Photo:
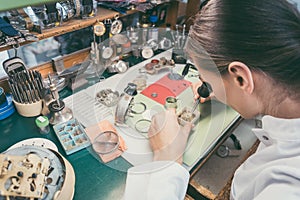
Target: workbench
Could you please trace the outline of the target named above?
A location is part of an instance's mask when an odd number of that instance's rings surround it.
[[[70,155],[66,155],[61,146],[52,128],[49,134],[45,135],[41,135],[34,122],[35,117],[27,118],[21,116],[16,112],[7,119],[0,121],[0,152],[4,151],[12,145],[22,140],[30,138],[46,138],[54,142],[57,146],[59,151],[72,165],[74,169],[76,178],[74,199],[121,199],[125,188],[126,174],[127,169],[134,165],[145,163],[151,160],[151,153],[142,161],[138,157],[130,156],[125,152],[123,156],[116,159],[107,164],[103,164],[92,151],[90,147],[84,149]],[[210,101],[200,106],[201,114],[199,122],[194,129],[189,139],[187,149],[184,155],[184,166],[189,170],[192,175],[199,169],[211,154],[231,133],[231,132],[241,120],[240,115],[230,108],[216,101]],[[97,88],[104,88],[109,85],[113,87],[116,80],[120,80],[115,84],[125,87],[129,81],[138,73],[138,69],[149,61],[148,60],[131,67],[125,74],[117,74],[109,78],[104,81],[76,93],[75,95],[81,92],[87,92],[93,96]],[[135,146],[135,141],[129,139],[120,131],[122,136],[127,144],[129,153],[133,148],[136,151],[149,151],[149,145],[144,146],[140,143]],[[156,58],[163,56],[167,57],[171,56],[170,52],[164,52],[156,56]],[[180,72],[183,66],[176,65],[174,72]],[[151,77],[149,83],[158,79],[158,76],[152,80]],[[119,90],[124,89],[120,86]],[[122,85],[120,82],[122,79]]]

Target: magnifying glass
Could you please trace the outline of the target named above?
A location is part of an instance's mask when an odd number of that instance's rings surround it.
[[[92,144],[94,151],[100,154],[108,154],[113,152],[118,149],[118,148],[120,144],[119,136],[115,132],[111,131],[105,131],[103,132],[102,132],[95,138],[93,143]]]

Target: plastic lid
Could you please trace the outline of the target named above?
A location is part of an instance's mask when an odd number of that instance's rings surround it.
[[[40,116],[36,118],[35,122],[38,127],[41,128],[45,127],[49,125],[49,121],[47,117],[45,116]]]

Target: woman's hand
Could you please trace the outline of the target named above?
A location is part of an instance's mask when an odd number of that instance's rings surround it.
[[[188,137],[192,127],[192,123],[187,123],[184,127],[179,125],[178,122],[176,113],[175,109],[170,109],[165,112],[159,113],[155,115],[152,119],[151,126],[150,126],[148,134],[151,147],[154,153],[154,160],[172,160],[182,164],[183,160],[183,155],[187,142]]]

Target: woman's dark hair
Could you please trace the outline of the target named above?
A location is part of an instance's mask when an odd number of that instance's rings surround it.
[[[295,5],[291,4],[286,0],[210,0],[199,12],[195,17],[193,27],[190,33],[190,37],[197,41],[205,50],[219,68],[219,71],[226,71],[227,66],[233,61],[240,61],[246,64],[250,69],[264,72],[277,82],[281,83],[284,87],[293,91],[299,93],[300,89],[300,15]]]

